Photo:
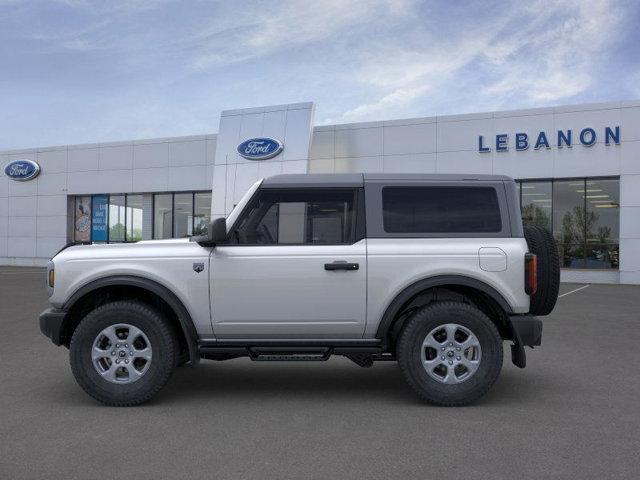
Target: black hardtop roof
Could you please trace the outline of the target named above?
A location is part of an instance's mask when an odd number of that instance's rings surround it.
[[[262,186],[268,188],[287,187],[291,188],[298,187],[302,188],[315,186],[336,187],[355,187],[362,186],[367,182],[391,182],[450,181],[514,181],[511,177],[500,175],[462,174],[423,174],[389,173],[372,174],[368,173],[337,173],[333,174],[281,174],[265,178]]]

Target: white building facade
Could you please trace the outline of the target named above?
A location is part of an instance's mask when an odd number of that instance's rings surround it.
[[[640,100],[610,103],[347,124],[314,126],[314,103],[305,103],[224,111],[220,118],[218,134],[29,149],[0,152],[0,265],[42,265],[68,242],[117,242],[186,236],[202,232],[212,217],[227,215],[251,183],[260,178],[281,173],[363,172],[505,174],[518,180],[524,221],[550,228],[560,245],[563,281],[640,284]],[[265,160],[248,159],[238,147],[250,140],[279,144],[282,150]]]

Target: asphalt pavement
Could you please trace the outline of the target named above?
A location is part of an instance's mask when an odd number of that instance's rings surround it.
[[[180,367],[164,390],[149,403],[136,408],[111,408],[100,405],[77,387],[69,367],[67,349],[56,347],[38,331],[37,315],[48,306],[42,269],[0,267],[0,479],[44,478],[125,480],[150,479],[432,479],[436,478],[509,479],[631,479],[640,477],[640,375],[638,371],[640,348],[640,286],[591,285],[572,293],[583,285],[564,284],[556,309],[545,321],[542,347],[527,351],[528,365],[524,371],[513,366],[505,343],[505,365],[496,386],[480,402],[465,408],[438,408],[421,403],[404,382],[396,363],[378,363],[366,370],[339,356],[323,363],[255,363],[243,358],[224,362],[203,361],[197,367]]]

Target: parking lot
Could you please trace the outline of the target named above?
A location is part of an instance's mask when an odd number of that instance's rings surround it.
[[[47,306],[43,270],[0,267],[0,478],[108,478],[306,479],[311,478],[361,479],[430,478],[521,478],[636,479],[640,470],[640,375],[637,370],[640,341],[640,286],[592,285],[569,294],[582,285],[563,284],[556,311],[546,319],[542,347],[528,351],[528,367],[521,371],[511,364],[507,347],[502,375],[490,393],[474,406],[456,409],[438,408],[422,404],[404,382],[396,363],[380,363],[367,370],[339,357],[324,363],[253,363],[244,358],[225,362],[202,362],[195,368],[179,368],[168,385],[151,403],[135,408],[107,408],[95,402],[76,385],[69,368],[66,348],[57,348],[38,331],[37,316]]]

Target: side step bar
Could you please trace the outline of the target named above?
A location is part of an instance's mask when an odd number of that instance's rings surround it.
[[[329,347],[320,348],[314,347],[282,347],[278,348],[270,347],[248,347],[249,358],[253,361],[325,361],[329,359],[332,353]]]
[[[337,345],[329,345],[318,342],[307,342],[303,344],[267,342],[258,344],[244,343],[236,341],[233,342],[200,342],[199,351],[202,358],[219,361],[242,357],[248,357],[253,361],[265,362],[270,361],[326,361],[333,355],[341,355],[348,358],[361,367],[371,367],[374,361],[395,361],[395,355],[383,352],[382,347],[374,342],[368,345],[361,341],[356,344],[348,342],[341,342]]]

